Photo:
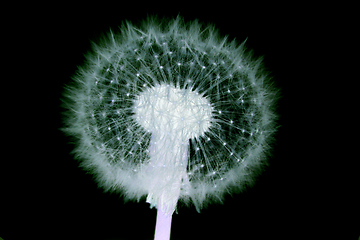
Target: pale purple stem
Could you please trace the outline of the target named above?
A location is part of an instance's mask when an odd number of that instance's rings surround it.
[[[172,214],[166,214],[166,213],[162,211],[162,207],[158,206],[157,209],[157,217],[156,224],[155,235],[154,240],[170,240],[170,232],[171,228]]]

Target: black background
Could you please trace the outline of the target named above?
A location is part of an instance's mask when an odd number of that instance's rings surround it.
[[[115,29],[125,20],[138,23],[149,15],[161,17],[176,17],[179,13],[187,21],[198,19],[204,24],[213,23],[221,33],[241,42],[247,38],[247,48],[254,50],[254,56],[263,56],[265,64],[281,91],[278,107],[280,127],[269,164],[254,186],[240,194],[226,197],[223,205],[211,205],[198,214],[194,208],[180,207],[179,212],[173,216],[171,240],[212,239],[326,239],[327,234],[343,236],[354,233],[353,238],[341,237],[337,239],[355,239],[359,236],[357,208],[349,207],[354,200],[338,184],[336,178],[329,179],[320,139],[313,132],[313,126],[320,124],[315,117],[321,110],[321,104],[311,97],[317,83],[312,77],[319,73],[314,70],[313,60],[319,56],[312,49],[321,44],[318,38],[330,23],[327,18],[317,19],[317,9],[307,6],[225,2],[217,3],[213,2],[201,3],[195,6],[184,3],[157,2],[145,3],[137,2],[124,4],[116,3],[99,2],[82,5],[77,4],[42,6],[27,6],[32,9],[38,9],[22,16],[21,23],[15,24],[16,38],[20,43],[21,54],[15,55],[16,61],[10,64],[15,67],[12,76],[21,81],[13,87],[21,91],[9,91],[12,101],[20,101],[14,115],[19,116],[19,122],[12,122],[8,130],[21,128],[19,132],[12,133],[7,150],[10,154],[4,157],[11,163],[11,167],[2,169],[3,202],[0,231],[0,235],[4,240],[33,238],[42,239],[152,240],[155,228],[156,212],[144,200],[139,203],[124,203],[122,198],[115,194],[103,193],[89,175],[82,171],[71,155],[72,146],[59,130],[61,126],[60,101],[62,89],[84,59],[83,55],[90,49],[90,41],[96,39],[111,28]],[[340,194],[350,201],[340,208],[331,200]],[[333,219],[346,221],[345,229],[334,223]],[[20,63],[23,68],[16,67]]]

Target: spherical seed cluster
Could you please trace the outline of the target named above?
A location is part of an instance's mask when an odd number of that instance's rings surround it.
[[[212,27],[203,28],[196,22],[185,25],[180,17],[170,22],[160,23],[149,21],[140,28],[128,24],[122,27],[119,34],[110,33],[104,42],[94,46],[93,52],[87,56],[87,61],[74,78],[74,85],[67,88],[66,114],[64,131],[77,138],[76,156],[80,159],[82,167],[94,173],[100,186],[109,191],[119,191],[128,199],[138,199],[146,195],[149,202],[155,205],[157,201],[172,198],[176,205],[177,199],[187,203],[191,200],[199,211],[210,200],[221,200],[225,193],[238,190],[252,183],[254,173],[261,168],[276,128],[274,108],[276,93],[270,86],[258,60],[252,60],[250,56],[244,52],[244,43],[237,47],[235,42],[228,43],[226,39],[220,38]],[[163,193],[171,192],[169,196]]]

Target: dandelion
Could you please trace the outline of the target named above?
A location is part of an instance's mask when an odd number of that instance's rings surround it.
[[[81,167],[94,174],[99,185],[108,191],[121,193],[126,200],[140,200],[146,196],[146,201],[158,210],[155,240],[167,240],[170,236],[171,217],[179,201],[187,204],[192,203],[199,213],[209,203],[221,201],[226,193],[240,190],[253,183],[254,173],[263,167],[276,127],[275,102],[278,96],[261,65],[261,60],[255,60],[245,50],[244,43],[237,45],[235,41],[228,42],[226,38],[221,38],[212,26],[204,28],[196,21],[186,24],[178,17],[170,22],[158,22],[154,19],[146,20],[141,27],[136,27],[129,23],[121,27],[119,34],[109,33],[101,43],[93,46],[93,51],[86,56],[86,64],[78,70],[72,85],[67,86],[64,93],[65,123],[64,132],[76,138],[75,156],[81,161]]]

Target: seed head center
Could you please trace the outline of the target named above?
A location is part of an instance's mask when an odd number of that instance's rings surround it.
[[[146,130],[155,133],[163,135],[171,134],[179,137],[183,140],[185,140],[201,136],[208,130],[211,125],[212,109],[211,105],[207,98],[196,92],[189,89],[182,89],[168,85],[161,84],[147,89],[140,94],[135,101],[134,104],[135,120]]]

